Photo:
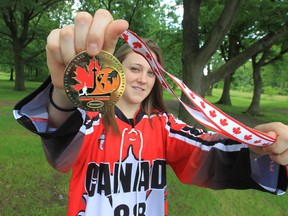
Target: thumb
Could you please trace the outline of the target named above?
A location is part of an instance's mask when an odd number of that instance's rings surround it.
[[[129,25],[127,21],[123,20],[116,20],[111,23],[110,24],[107,29],[105,35],[105,42],[103,45],[103,50],[107,51],[111,53],[114,53],[115,48],[118,40],[121,34],[126,30],[127,30]]]
[[[266,132],[268,133],[266,134],[272,138],[276,139],[277,137],[277,136],[276,132],[272,131],[268,131],[270,132]]]
[[[273,123],[264,123],[266,124],[261,124],[256,126],[255,129],[259,131],[264,133],[272,138],[276,138],[279,130],[279,126],[277,124]]]

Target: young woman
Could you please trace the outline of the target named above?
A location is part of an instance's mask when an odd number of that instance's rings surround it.
[[[113,19],[110,13],[104,10],[98,10],[93,17],[86,13],[80,13],[76,16],[74,25],[67,26],[62,29],[53,30],[47,39],[47,60],[51,78],[32,94],[17,104],[14,111],[14,115],[20,123],[33,132],[41,136],[43,146],[48,162],[56,169],[61,172],[66,172],[72,169],[72,174],[69,192],[68,215],[147,215],[152,216],[167,215],[167,201],[166,164],[170,165],[180,180],[184,183],[217,189],[231,188],[240,189],[252,188],[276,194],[283,194],[286,189],[287,181],[286,172],[283,165],[288,165],[288,127],[280,123],[272,123],[258,126],[257,129],[277,138],[273,145],[263,148],[253,148],[253,151],[245,145],[229,139],[217,133],[208,133],[186,124],[167,112],[163,102],[162,88],[145,59],[131,50],[127,45],[123,45],[115,54],[122,64],[124,68],[126,79],[126,87],[123,95],[112,110],[106,113],[90,112],[75,108],[66,95],[63,86],[63,76],[65,67],[72,58],[78,53],[86,49],[90,56],[97,55],[101,48],[113,53],[118,37],[129,27],[126,21]],[[156,59],[161,63],[161,53],[159,48],[153,41],[145,40]]]

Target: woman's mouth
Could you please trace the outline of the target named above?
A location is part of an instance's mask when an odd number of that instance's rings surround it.
[[[135,86],[137,87],[133,86],[132,88],[137,91],[144,91],[144,89],[140,87]]]

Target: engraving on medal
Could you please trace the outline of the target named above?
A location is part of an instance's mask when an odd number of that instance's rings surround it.
[[[117,102],[124,92],[126,79],[122,65],[118,60],[118,59],[111,54],[105,51],[101,51],[97,56],[90,57],[86,52],[82,52],[75,56],[66,67],[64,75],[64,84],[65,92],[73,103],[80,108],[89,111],[105,111],[106,109],[111,107]]]

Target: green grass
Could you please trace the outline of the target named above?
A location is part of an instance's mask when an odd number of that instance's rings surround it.
[[[47,163],[44,155],[39,137],[29,132],[20,126],[14,119],[12,113],[13,105],[20,99],[24,97],[41,84],[39,83],[26,82],[27,91],[23,92],[13,92],[14,83],[9,81],[0,80],[0,158],[0,192],[1,196],[0,203],[0,215],[6,216],[23,215],[65,215],[67,206],[67,197],[69,182],[69,174],[65,175],[59,173],[52,169]]]
[[[172,172],[168,172],[169,204],[169,212],[172,216],[183,215],[188,216],[193,215],[200,216],[204,215],[215,216],[221,215],[226,216],[253,216],[257,215],[262,216],[281,216],[287,215],[288,208],[287,203],[288,200],[287,195],[281,196],[277,196],[253,190],[221,190],[217,191],[188,185],[184,185],[180,183]]]
[[[47,215],[60,216],[66,214],[67,202],[67,196],[69,184],[70,173],[66,174],[61,174],[52,169],[46,161],[42,148],[39,137],[29,132],[20,126],[14,119],[12,115],[13,104],[37,87],[41,83],[26,83],[27,88],[27,92],[13,92],[13,82],[0,80],[0,174],[0,215],[6,216]],[[183,185],[175,176],[171,169],[168,169],[169,203],[169,215],[183,216],[222,215],[236,215],[240,216],[259,215],[279,216],[288,214],[288,200],[287,196],[276,196],[252,190],[239,191],[235,190],[214,191],[193,186]],[[263,96],[263,108],[267,114],[271,115],[271,119],[276,115],[275,110],[287,110],[287,99],[276,96],[269,97]],[[249,95],[235,92],[232,92],[233,112],[243,111],[249,102]],[[216,89],[213,97],[209,98],[212,102],[218,100],[220,93]],[[286,114],[281,118],[287,120]],[[231,108],[223,107],[230,110]]]
[[[30,81],[25,82],[26,88],[26,90],[24,91],[15,91],[13,90],[14,86],[14,82],[12,81],[4,80],[0,80],[0,96],[1,96],[0,100],[3,101],[9,101],[13,102],[18,101],[22,98],[24,97],[37,88],[42,83],[36,82],[28,82]]]
[[[282,122],[288,125],[288,96],[284,96],[276,95],[272,96],[266,95],[262,95],[260,105],[261,112],[261,116],[253,117],[253,118],[261,120],[266,122],[277,121]],[[231,91],[230,94],[231,96],[232,106],[222,105],[217,105],[220,109],[228,113],[238,114],[242,114],[242,112],[246,111],[250,104],[252,99],[252,94],[245,92]],[[222,90],[218,89],[213,89],[213,96],[205,98],[209,101],[213,103],[217,102],[221,96]]]
[[[67,199],[69,176],[58,173],[49,166],[45,159],[39,137],[30,133],[21,127],[19,125],[14,119],[11,111],[13,106],[0,106],[0,135],[1,139],[0,148],[0,159],[1,163],[0,168],[0,192],[1,196],[0,203],[0,215],[6,216],[15,215],[65,215]]]

